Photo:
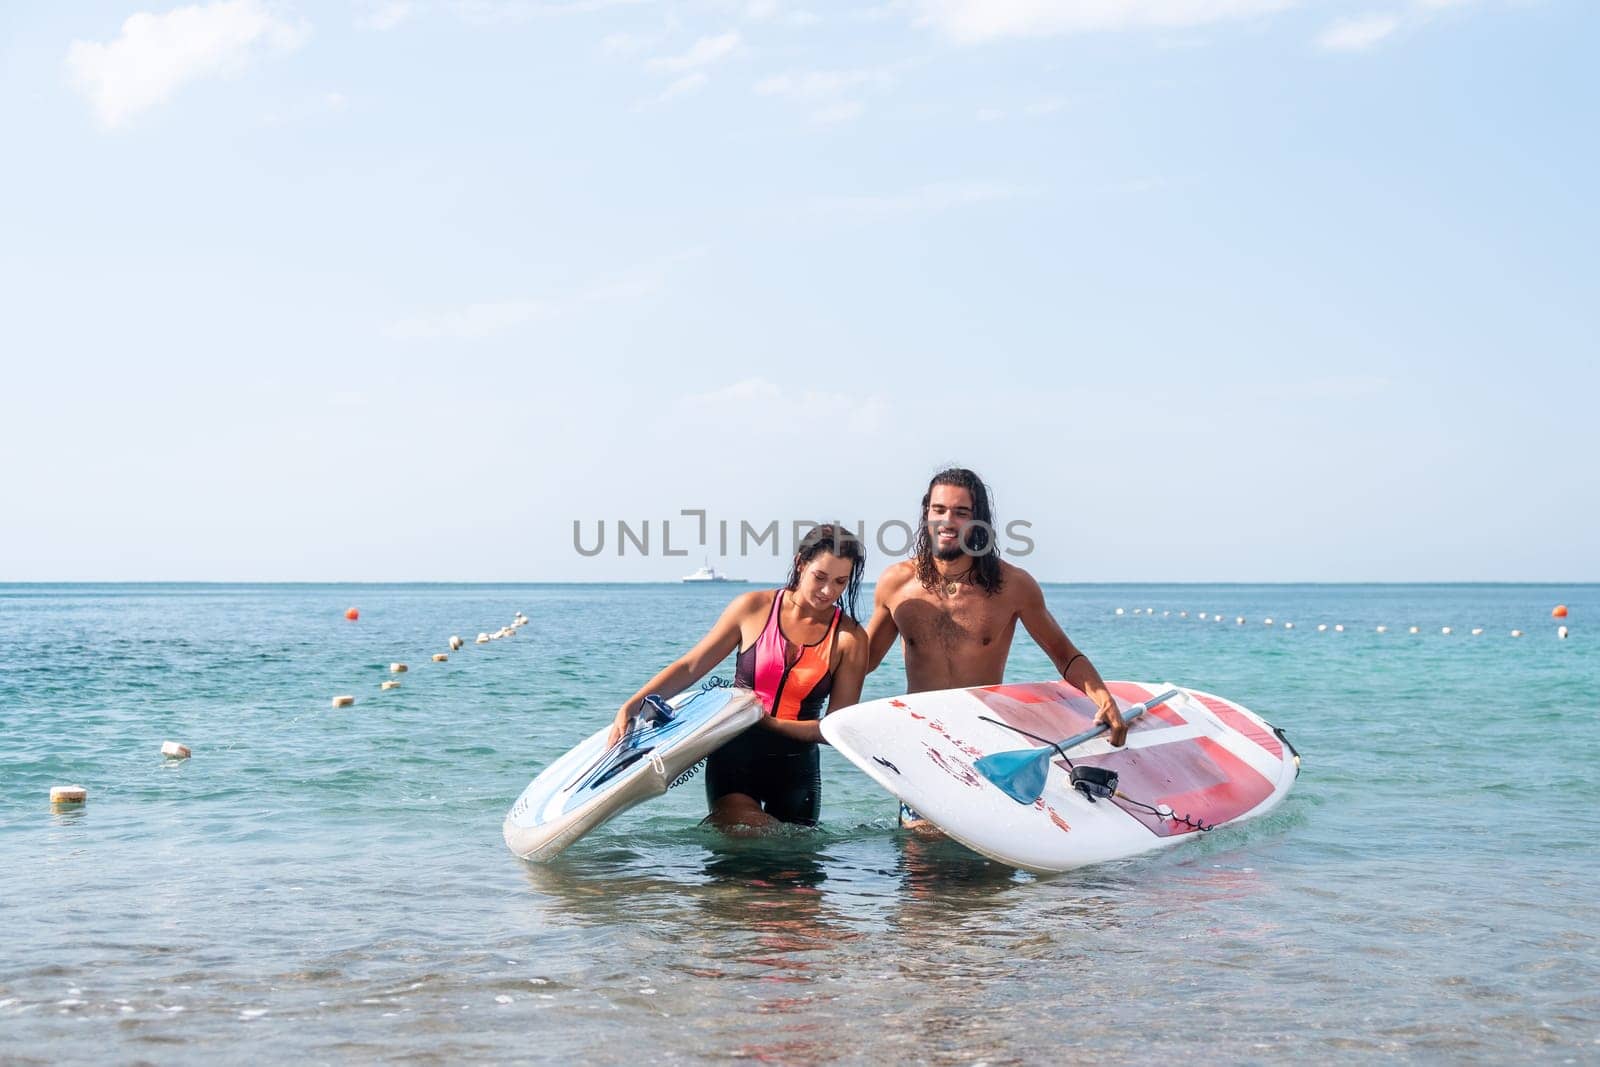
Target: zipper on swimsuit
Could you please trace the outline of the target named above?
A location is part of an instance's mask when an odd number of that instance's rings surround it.
[[[778,710],[781,706],[781,697],[788,678],[793,668],[794,664],[786,664],[774,696],[772,705],[774,718],[778,718]],[[798,664],[800,657],[794,662]]]

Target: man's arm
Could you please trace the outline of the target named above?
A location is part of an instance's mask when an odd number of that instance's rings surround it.
[[[875,586],[874,599],[874,609],[866,630],[868,655],[866,673],[875,671],[893,645],[899,632],[890,608],[895,589],[899,583],[897,575],[900,564],[883,572]]]
[[[1030,636],[1050,658],[1064,680],[1091,698],[1099,709],[1093,722],[1109,727],[1110,740],[1114,746],[1122,746],[1128,729],[1115,703],[1097,671],[1087,657],[1075,647],[1046,606],[1042,590],[1036,581],[1024,571],[1018,569],[1012,573],[1021,599],[1019,617]]]

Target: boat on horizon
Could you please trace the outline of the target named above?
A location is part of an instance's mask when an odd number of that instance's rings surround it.
[[[730,583],[741,584],[746,583],[745,579],[732,578],[711,567],[707,558],[705,565],[691,574],[680,578],[683,583]]]

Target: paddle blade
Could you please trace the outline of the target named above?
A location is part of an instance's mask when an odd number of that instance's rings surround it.
[[[1033,804],[1042,793],[1047,778],[1052,748],[1007,751],[988,755],[975,761],[974,766],[982,775],[1019,803]]]

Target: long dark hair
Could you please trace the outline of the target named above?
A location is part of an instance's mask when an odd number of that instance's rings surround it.
[[[990,490],[980,477],[970,469],[954,467],[941,471],[932,478],[922,500],[914,547],[918,578],[924,588],[932,592],[943,580],[936,569],[928,516],[933,488],[943,485],[964,489],[971,494],[973,502],[973,518],[961,537],[962,547],[972,562],[971,581],[989,594],[998,593],[1004,580],[995,528]]]
[[[865,551],[861,540],[847,528],[825,523],[814,528],[798,544],[785,589],[793,592],[797,589],[801,574],[805,567],[821,553],[827,552],[852,562],[851,572],[846,588],[838,601],[851,620],[856,620],[856,603],[865,565]]]

